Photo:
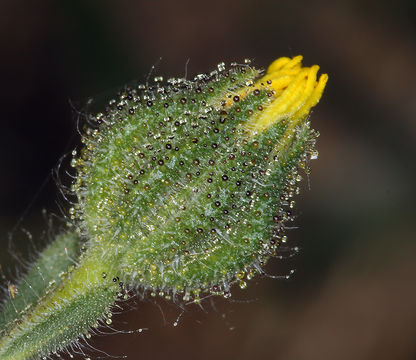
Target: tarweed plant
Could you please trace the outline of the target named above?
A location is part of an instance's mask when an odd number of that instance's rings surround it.
[[[256,69],[248,60],[241,64],[234,63],[227,67],[221,62],[213,72],[197,75],[193,80],[169,79],[164,85],[159,77],[152,85],[127,88],[87,125],[82,136],[83,148],[78,152],[74,150],[71,165],[76,173],[71,190],[75,200],[68,210],[68,226],[41,254],[27,274],[9,289],[9,298],[4,302],[0,315],[0,360],[37,359],[59,353],[70,345],[88,337],[102,323],[111,324],[111,311],[116,302],[129,297],[135,289],[149,296],[160,296],[187,304],[201,302],[205,295],[230,297],[233,285],[245,289],[249,280],[261,273],[268,260],[289,247],[285,233],[286,224],[293,220],[293,210],[303,172],[309,173],[310,160],[317,157],[315,144],[318,133],[310,127],[310,111],[320,100],[328,78],[326,74],[317,77],[318,66],[302,67],[301,56],[291,58],[280,58],[273,62],[266,71]]]

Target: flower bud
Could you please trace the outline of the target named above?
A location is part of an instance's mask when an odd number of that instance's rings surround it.
[[[199,293],[228,294],[230,286],[234,281],[245,287],[244,279],[258,272],[284,241],[285,222],[291,219],[292,196],[297,193],[298,169],[306,167],[315,150],[316,132],[310,129],[308,115],[320,99],[327,80],[327,75],[317,76],[318,66],[302,67],[300,56],[291,59],[281,58],[272,63],[265,74],[250,65],[232,64],[228,70],[221,63],[216,71],[196,76],[193,80],[171,79],[165,87],[158,84],[136,89],[127,88],[116,101],[111,101],[105,112],[95,117],[97,126],[88,130],[81,156],[72,161],[78,172],[73,187],[79,201],[72,213],[88,239],[89,250],[100,254],[103,263],[116,270],[123,281],[156,293],[171,294],[184,293],[186,298],[192,294],[197,301]]]

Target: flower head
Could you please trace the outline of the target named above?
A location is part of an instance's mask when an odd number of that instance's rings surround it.
[[[299,190],[296,184],[300,179],[298,168],[305,168],[314,149],[317,134],[309,128],[308,114],[320,99],[328,77],[322,74],[317,81],[318,66],[303,67],[299,56],[292,59],[281,58],[272,63],[265,74],[248,64],[232,64],[228,70],[222,63],[212,73],[197,75],[192,81],[171,78],[166,86],[154,85],[140,89],[127,89],[117,101],[110,102],[106,112],[96,116],[97,127],[89,130],[81,156],[72,160],[79,173],[73,187],[79,201],[72,214],[89,239],[89,247],[100,254],[125,281],[156,293],[198,298],[200,291],[227,295],[231,284],[238,281],[245,288],[245,281],[260,271],[270,257],[287,249],[284,224],[292,219],[293,197]]]

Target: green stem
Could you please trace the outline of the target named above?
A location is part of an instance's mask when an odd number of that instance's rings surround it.
[[[59,234],[53,242],[41,253],[39,258],[32,266],[27,274],[21,279],[17,285],[11,285],[9,293],[9,298],[2,307],[0,314],[0,336],[8,325],[14,322],[23,312],[27,311],[37,303],[39,299],[43,297],[50,291],[62,282],[63,275],[67,272],[70,267],[75,265],[75,261],[78,257],[80,252],[80,239],[76,234],[68,232]]]
[[[0,341],[0,360],[23,360],[45,356],[62,348],[74,341],[82,335],[88,332],[90,328],[97,324],[97,319],[101,318],[109,311],[111,306],[116,300],[118,285],[112,281],[111,270],[107,264],[102,262],[99,256],[87,252],[78,267],[73,270],[69,269],[65,278],[61,284],[41,297],[33,307],[22,311],[18,319],[2,329]]]

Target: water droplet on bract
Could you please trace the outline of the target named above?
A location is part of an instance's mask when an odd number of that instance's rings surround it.
[[[226,63],[222,62],[217,65],[218,71],[224,71],[225,69],[225,64]]]
[[[239,282],[239,286],[241,289],[245,289],[247,287],[247,283],[245,281],[241,281]]]
[[[247,64],[251,64],[251,60],[247,58],[245,60],[244,58],[244,63]]]
[[[313,150],[315,151],[312,151],[310,155],[310,159],[313,160],[318,159],[319,153],[317,150]]]
[[[112,324],[112,319],[108,318],[105,322],[107,322],[105,323],[109,325]]]

